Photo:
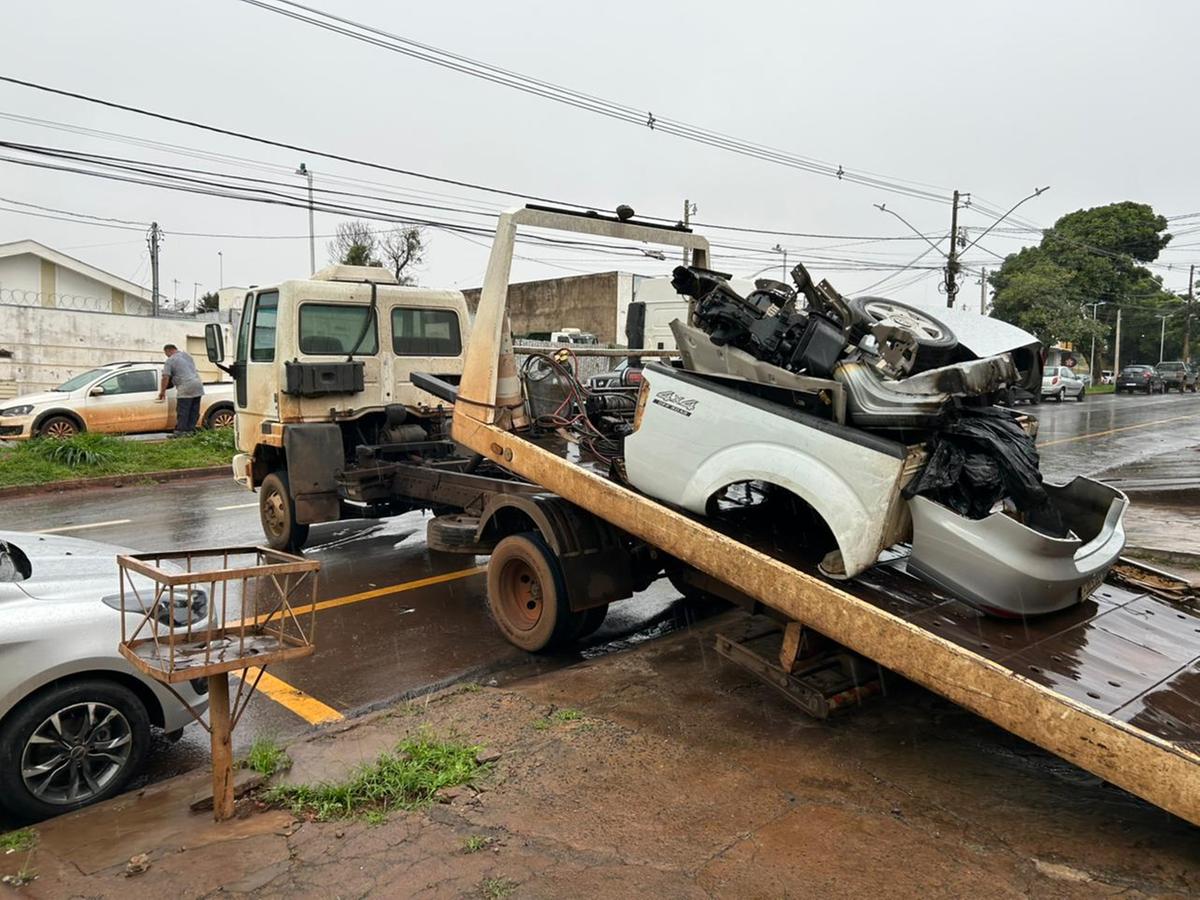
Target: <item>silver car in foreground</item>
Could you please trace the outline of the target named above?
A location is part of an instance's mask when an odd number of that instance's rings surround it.
[[[125,548],[60,536],[0,531],[0,810],[26,822],[57,815],[116,794],[142,766],[150,743],[152,725],[174,735],[193,720],[185,705],[160,684],[140,675],[118,652],[121,629],[117,554],[133,552]],[[182,699],[203,711],[207,705],[205,683],[177,685]]]

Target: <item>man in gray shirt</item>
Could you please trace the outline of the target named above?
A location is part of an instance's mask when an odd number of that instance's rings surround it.
[[[158,399],[162,401],[169,386],[174,386],[176,390],[177,409],[174,435],[193,434],[196,429],[201,398],[204,392],[202,383],[193,359],[187,352],[181,351],[173,344],[165,344],[163,351],[167,358],[163,368],[160,384]]]

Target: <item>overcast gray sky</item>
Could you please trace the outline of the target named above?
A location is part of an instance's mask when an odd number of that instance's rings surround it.
[[[1006,208],[1041,185],[1052,190],[1020,208],[1020,219],[1044,226],[1070,210],[1126,199],[1148,202],[1166,216],[1200,211],[1200,185],[1194,163],[1200,128],[1190,106],[1200,5],[1185,2],[821,3],[534,2],[401,4],[370,0],[310,0],[314,5],[439,47],[687,123],[861,172],[918,182],[947,196],[956,186],[992,208]],[[623,202],[646,214],[678,217],[685,197],[696,202],[700,221],[822,234],[913,237],[899,221],[872,206],[884,202],[928,234],[948,232],[949,205],[827,178],[701,145],[516,92],[280,17],[236,0],[48,0],[5,15],[3,74],[392,166],[610,209]],[[226,284],[268,283],[308,272],[307,214],[303,211],[171,192],[0,163],[0,198],[101,216],[160,223],[168,235],[162,253],[162,292],[187,297],[217,286],[220,250]],[[303,188],[293,170],[304,158],[321,186],[493,213],[510,202],[498,197],[286,152],[0,83],[0,134],[6,139],[279,180]],[[920,239],[869,243],[711,231],[712,239],[741,249],[714,253],[714,265],[743,275],[771,264],[777,240],[848,294],[891,276],[877,291],[915,300],[936,300],[936,273],[862,271],[863,262],[901,267],[926,248]],[[146,246],[140,233],[16,214],[0,200],[0,242],[31,237],[142,284],[150,283]],[[521,278],[613,269],[664,275],[673,263],[589,254],[577,249],[524,247],[514,275]],[[425,285],[467,287],[481,282],[487,239],[431,230]],[[189,156],[14,120],[29,117],[243,158],[249,162]],[[967,255],[970,264],[995,264],[1030,236],[997,231]],[[1200,244],[1164,254],[1177,268],[1159,270],[1169,288],[1181,288]],[[973,237],[993,219],[971,206],[960,219]],[[488,217],[425,210],[432,218],[488,225]],[[293,237],[287,239],[186,237],[179,232]],[[338,217],[318,213],[317,234],[332,233]],[[967,275],[962,295],[977,301],[978,280]],[[326,262],[325,239],[318,239],[318,266]]]

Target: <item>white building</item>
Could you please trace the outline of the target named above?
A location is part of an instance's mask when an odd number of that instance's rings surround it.
[[[134,283],[104,271],[32,240],[0,244],[0,304],[34,306],[46,308],[73,309],[131,315],[151,315],[152,301],[148,291]]]
[[[0,245],[0,400],[48,389],[98,365],[120,360],[160,360],[164,343],[173,343],[192,354],[206,380],[220,374],[206,359],[203,328],[207,321],[230,321],[229,313],[212,313],[199,317],[171,315],[153,317],[150,293],[138,285],[29,239]],[[225,344],[231,347],[230,334],[226,329]]]

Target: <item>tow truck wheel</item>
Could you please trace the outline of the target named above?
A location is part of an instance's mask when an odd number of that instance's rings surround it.
[[[489,559],[487,575],[489,608],[495,621],[508,640],[516,646],[529,652],[539,652],[552,649],[573,639],[578,632],[580,614],[571,612],[565,589],[565,582],[558,562],[540,535],[534,531],[507,536],[498,542]]]
[[[295,522],[295,506],[290,493],[288,478],[285,472],[279,471],[267,475],[259,489],[260,499],[259,503],[261,525],[269,546],[274,549],[294,552],[302,549],[308,537],[309,525]]]

